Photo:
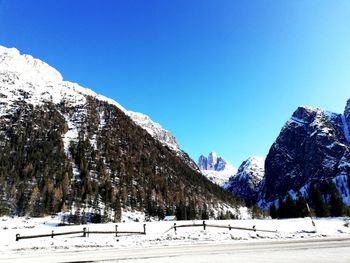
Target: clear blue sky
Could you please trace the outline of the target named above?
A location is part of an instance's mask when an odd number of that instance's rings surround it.
[[[73,0],[50,1],[46,0],[0,0],[0,44],[9,47],[15,47],[47,62],[59,70],[66,80],[74,81],[116,100],[128,109],[145,113],[175,135],[183,149],[196,160],[201,153],[206,154],[213,149],[237,166],[250,155],[266,155],[282,126],[299,104],[317,106],[341,113],[350,94],[350,1],[294,0],[285,1],[275,0],[240,1],[228,0],[181,0],[177,1],[151,0]]]

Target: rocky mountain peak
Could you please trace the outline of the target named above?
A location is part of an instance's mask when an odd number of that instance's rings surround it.
[[[53,82],[58,82],[63,81],[63,77],[57,70],[50,66],[46,63],[38,59],[33,58],[31,55],[21,55],[17,49],[13,48],[7,48],[0,45],[0,71],[6,71],[15,73],[23,79],[30,80],[37,83],[38,82],[48,81]]]
[[[207,170],[216,170],[217,160],[218,162],[218,157],[216,153],[216,152],[213,151],[209,153],[208,157]]]
[[[13,103],[19,100],[23,100],[32,105],[40,105],[44,103],[50,102],[58,104],[64,101],[67,105],[81,108],[85,106],[87,96],[91,96],[116,106],[132,119],[136,124],[140,126],[156,139],[178,153],[185,159],[186,159],[191,167],[196,170],[198,169],[193,161],[186,157],[180,148],[174,136],[169,132],[161,127],[161,125],[153,121],[147,116],[141,113],[129,111],[124,108],[117,102],[104,96],[100,95],[89,89],[82,87],[78,84],[67,81],[63,81],[62,75],[55,69],[46,63],[29,55],[23,55],[17,49],[0,46],[0,83],[4,83],[1,87],[0,107],[0,115],[6,114],[9,109],[13,108]]]
[[[312,121],[318,112],[323,111],[320,109],[307,106],[301,106],[297,108],[297,110],[293,113],[292,118],[292,119],[297,120],[299,120],[303,122],[308,122],[308,123],[312,122]]]
[[[208,160],[207,157],[206,157],[203,155],[202,154],[199,158],[198,165],[199,169],[202,170],[207,170],[207,164]]]
[[[254,156],[249,158],[241,164],[236,175],[232,176],[229,180],[224,186],[225,189],[231,192],[236,196],[241,198],[247,201],[255,201],[256,198],[260,189],[260,184],[264,176],[265,168],[264,170],[265,159],[262,157]]]
[[[208,154],[208,158],[203,155],[200,156],[198,162],[198,166],[200,169],[203,175],[205,176],[211,181],[219,185],[219,186],[223,186],[229,179],[229,178],[237,172],[237,169],[231,165],[223,158],[217,155],[218,154],[214,151],[213,151]]]
[[[350,151],[349,146],[350,139],[348,122],[347,118],[349,110],[349,101],[343,114],[339,114],[323,110],[319,108],[315,108],[304,106],[298,108],[284,126],[276,140],[270,149],[266,159],[265,176],[260,198],[271,201],[292,191],[296,192],[301,191],[318,182],[327,182],[339,180],[339,191],[343,198],[347,198],[345,189],[347,180],[344,176],[349,174],[350,163],[349,156]]]
[[[265,158],[257,156],[253,156],[251,157],[250,157],[245,161],[242,163],[238,170],[238,173],[244,171],[248,172],[250,174],[257,172],[259,172],[256,174],[260,180],[262,179],[261,175],[263,175],[264,168],[264,164]]]
[[[350,143],[350,98],[347,102],[347,104],[344,111],[343,121],[345,137],[346,137],[348,142]]]
[[[348,116],[350,115],[350,98],[347,102],[344,113],[347,117]]]
[[[203,155],[200,156],[198,162],[198,168],[199,166],[200,170],[217,171],[223,171],[227,169],[228,167],[230,170],[230,166],[229,164],[226,160],[219,156],[217,154],[215,151],[213,151],[208,154],[208,158]]]

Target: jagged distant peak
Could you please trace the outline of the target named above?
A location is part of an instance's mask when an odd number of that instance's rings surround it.
[[[347,102],[346,106],[345,107],[344,114],[348,122],[350,122],[350,98]]]
[[[216,170],[216,166],[218,161],[218,157],[215,151],[211,151],[208,156],[208,163],[207,170]]]
[[[208,155],[207,157],[203,155],[200,156],[198,162],[198,166],[199,166],[201,170],[216,171],[221,171],[229,169],[231,169],[232,166],[223,158],[220,155],[219,157],[215,151],[211,151]]]
[[[235,174],[236,174],[237,170],[234,166],[230,165],[226,160],[219,156],[217,154],[215,151],[211,151],[208,155],[207,157],[203,155],[200,156],[198,162],[198,166],[200,169],[203,175],[207,177],[209,180],[218,185],[222,187],[225,185],[225,184],[229,179],[231,177]]]

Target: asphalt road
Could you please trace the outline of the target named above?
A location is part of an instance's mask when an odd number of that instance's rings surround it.
[[[4,255],[0,256],[0,262],[47,262],[51,263],[58,262],[109,262],[166,263],[172,263],[176,262],[185,263],[189,262],[194,263],[235,262],[304,262],[335,262],[339,263],[346,262],[350,262],[350,238],[324,238],[320,239],[308,239],[296,240],[245,242],[218,244],[217,243],[188,246],[165,247],[151,248],[123,249],[106,249],[82,251],[50,252],[10,255]]]

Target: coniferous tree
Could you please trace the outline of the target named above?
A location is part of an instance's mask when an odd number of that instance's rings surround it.
[[[81,224],[85,225],[86,223],[87,225],[87,216],[85,210],[86,209],[84,209],[81,216]]]
[[[163,208],[159,206],[157,209],[157,216],[159,220],[163,220],[165,217],[165,212]]]
[[[315,213],[317,217],[325,217],[328,215],[328,211],[326,205],[319,189],[315,186],[310,188],[310,195],[313,207],[314,207]]]
[[[298,196],[296,201],[296,205],[297,217],[303,217],[301,218],[308,216],[309,214],[307,207],[307,203],[306,203],[305,199],[301,193],[299,191]]]
[[[282,197],[279,197],[278,200],[278,208],[277,212],[278,214],[278,218],[286,218],[286,214],[285,203]]]
[[[273,202],[270,207],[269,212],[272,219],[274,219],[278,218],[278,212],[274,203],[275,202]]]
[[[344,204],[343,203],[340,197],[337,189],[335,185],[332,183],[330,186],[331,193],[330,198],[330,204],[329,202],[330,210],[330,215],[333,217],[338,217],[343,215],[345,210]]]
[[[208,205],[204,203],[203,206],[203,208],[201,212],[201,219],[204,220],[208,220],[209,218],[208,210],[207,206]]]
[[[186,206],[181,202],[180,202],[178,206],[177,205],[175,213],[177,220],[187,220]]]
[[[263,211],[257,206],[259,205],[253,205],[253,207],[251,209],[252,218],[254,219],[261,218],[263,214]]]
[[[115,201],[114,208],[114,222],[117,223],[121,222],[122,214],[121,206],[119,196],[117,196]]]
[[[288,218],[293,218],[297,217],[296,204],[292,197],[288,194],[286,198],[285,205],[285,217]]]

